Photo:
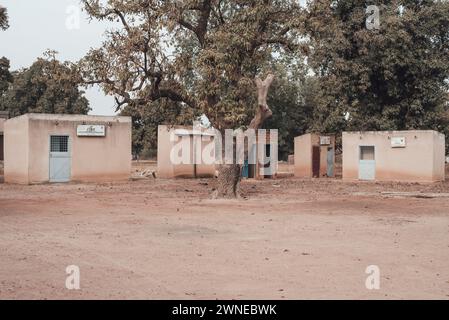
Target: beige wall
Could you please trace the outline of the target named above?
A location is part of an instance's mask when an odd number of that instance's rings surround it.
[[[1,134],[4,130],[4,124],[6,120],[7,119],[1,118],[0,119],[0,132]]]
[[[307,134],[295,138],[294,143],[294,173],[295,177],[312,177],[312,134]]]
[[[5,183],[17,183],[28,184],[29,182],[28,168],[29,144],[29,123],[27,117],[19,117],[17,118],[12,118],[5,122],[4,127],[4,177]]]
[[[295,138],[294,147],[294,156],[295,160],[294,169],[294,173],[296,177],[303,177],[310,178],[313,176],[312,163],[312,146],[320,146],[320,170],[320,176],[327,176],[327,157],[328,147],[334,148],[334,164],[335,162],[335,136],[330,135],[310,134],[306,134]],[[331,144],[321,146],[320,143],[320,136],[331,136]],[[334,170],[335,173],[335,167]]]
[[[159,125],[158,130],[157,175],[160,178],[191,178],[195,176],[195,166],[192,164],[180,164],[174,165],[170,158],[170,154],[173,147],[177,146],[181,143],[181,137],[179,137],[177,142],[170,141],[171,134],[180,129],[184,129],[191,133],[193,127]],[[195,141],[195,145],[201,146],[201,152],[211,144],[214,144],[213,138],[206,141],[201,141],[202,137],[190,135],[188,138],[190,142],[191,153],[189,157],[190,163],[193,163],[193,141]],[[207,177],[214,176],[215,172],[215,164],[203,164],[196,164],[196,177]]]
[[[6,134],[5,157],[9,158],[9,163],[5,162],[5,181],[24,183],[41,183],[49,181],[49,151],[50,135],[69,135],[71,158],[71,180],[90,182],[124,180],[130,178],[131,166],[131,119],[127,117],[108,117],[73,115],[55,115],[31,114],[8,120]],[[106,126],[106,137],[77,137],[77,126],[82,124],[97,124]],[[21,181],[14,181],[9,178],[15,176],[11,171],[20,172],[24,171],[23,167],[14,169],[10,164],[20,158],[23,153],[29,155],[26,162],[28,178]],[[17,142],[11,142],[12,133],[18,136],[18,132],[28,137],[20,145],[22,150],[19,154],[13,150],[17,146]],[[15,125],[18,120],[21,125]],[[27,128],[26,133],[23,127]],[[22,148],[22,144],[27,147]]]
[[[379,181],[406,181],[427,182],[444,180],[444,168],[445,140],[444,135],[434,131],[382,131],[378,132],[343,132],[343,180],[357,180],[359,175],[359,150],[360,146],[375,146],[375,157],[376,169],[375,178]],[[406,137],[406,148],[391,148],[391,137]]]

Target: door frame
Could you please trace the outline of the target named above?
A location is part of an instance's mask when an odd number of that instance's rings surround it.
[[[68,133],[50,133],[48,136],[48,146],[47,153],[49,157],[48,164],[48,178],[50,183],[64,183],[69,182],[71,181],[72,173],[72,138],[70,134]],[[67,136],[68,138],[68,150],[67,152],[69,156],[70,162],[70,171],[69,180],[67,181],[51,181],[51,137],[53,136]]]

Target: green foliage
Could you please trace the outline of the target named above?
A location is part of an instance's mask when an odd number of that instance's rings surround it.
[[[8,89],[3,95],[0,101],[0,110],[8,110],[10,117],[21,115],[27,113],[58,113],[81,114],[87,114],[90,110],[88,100],[83,96],[84,92],[79,90],[80,79],[77,69],[71,64],[67,62],[62,63],[55,59],[55,52],[46,52],[46,58],[39,58],[28,68],[18,71],[12,73],[13,80]]]
[[[294,153],[294,138],[307,132],[310,128],[313,112],[316,107],[315,95],[318,89],[318,84],[317,79],[306,75],[307,71],[303,62],[292,59],[282,59],[273,64],[271,68],[277,76],[269,93],[268,102],[273,113],[272,117],[263,126],[268,129],[278,129],[279,137],[279,159],[287,160],[288,155]]]
[[[192,119],[198,118],[200,114],[193,114],[191,109],[178,102],[173,102],[168,99],[161,99],[150,103],[153,105],[143,108],[139,106],[127,105],[120,113],[120,115],[132,117],[132,123],[133,127],[132,134],[132,150],[134,157],[154,155],[157,149],[157,133],[158,125],[163,124],[171,125],[175,124],[180,125],[192,125]]]
[[[7,9],[3,7],[0,4],[0,29],[2,30],[6,30],[8,27],[9,29],[9,24],[8,20]]]
[[[83,0],[87,12],[93,19],[119,21],[120,29],[109,31],[101,48],[90,51],[80,63],[86,85],[100,84],[105,93],[116,97],[118,107],[127,106],[134,108],[157,109],[159,105],[151,102],[166,99],[192,109],[183,120],[192,122],[191,114],[205,114],[216,129],[237,128],[248,124],[256,109],[256,87],[254,83],[255,76],[264,71],[276,55],[283,55],[286,51],[295,50],[301,8],[297,0],[237,1],[233,0],[137,1],[111,0],[107,1]]]
[[[12,76],[9,70],[10,66],[10,63],[8,59],[4,57],[0,58],[0,98],[1,100],[3,94],[8,88],[8,87],[12,80]],[[8,18],[6,8],[0,6],[0,30],[6,30],[9,26],[8,22]]]
[[[10,66],[10,64],[9,60],[4,57],[3,57],[1,58],[0,59],[0,98],[2,97],[4,93],[8,88],[13,79],[13,78],[9,70]]]
[[[313,127],[315,131],[328,132],[339,132],[343,130],[387,130],[432,129],[449,134],[448,124],[449,32],[449,1],[358,1],[352,0],[334,1],[332,6],[325,0],[310,1],[305,28],[310,41],[309,64],[320,80],[317,107],[314,111]],[[380,30],[368,30],[365,25],[367,6],[372,4],[380,6]]]

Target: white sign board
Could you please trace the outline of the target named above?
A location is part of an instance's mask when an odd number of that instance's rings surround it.
[[[405,148],[406,146],[406,138],[404,137],[392,137],[391,140],[391,147],[394,148]]]
[[[331,143],[331,137],[329,136],[320,136],[320,145],[330,145]]]
[[[77,136],[83,136],[87,137],[91,136],[96,137],[104,137],[105,135],[105,126],[103,125],[78,125],[77,128]]]

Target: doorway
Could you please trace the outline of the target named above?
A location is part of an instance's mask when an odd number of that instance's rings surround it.
[[[312,177],[315,178],[319,178],[320,176],[320,147],[318,146],[313,146],[312,149]]]
[[[373,146],[360,146],[359,153],[359,180],[363,180],[370,181],[375,180],[375,147]]]
[[[4,159],[4,138],[3,134],[0,133],[0,161],[3,161]]]
[[[49,181],[52,182],[69,182],[71,175],[71,161],[69,139],[69,135],[51,135],[50,138],[50,150]]]
[[[327,176],[329,177],[333,177],[334,175],[334,148],[330,147],[328,147],[327,152]]]

